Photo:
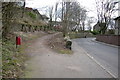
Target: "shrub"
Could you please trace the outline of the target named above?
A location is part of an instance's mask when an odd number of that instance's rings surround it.
[[[96,30],[92,31],[89,31],[94,35],[100,34],[99,31],[94,31]]]
[[[107,34],[114,34],[115,32],[115,30],[111,29],[107,31]]]
[[[31,18],[36,19],[36,14],[32,13],[33,12],[28,12],[28,14]]]

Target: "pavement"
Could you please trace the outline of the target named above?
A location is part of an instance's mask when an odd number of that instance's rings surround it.
[[[27,52],[27,54],[31,56],[31,58],[27,61],[26,62],[25,76],[21,77],[24,78],[112,78],[114,77],[110,74],[99,65],[90,57],[88,56],[86,51],[82,48],[74,41],[73,42],[72,49],[74,53],[72,54],[60,54],[55,52],[45,45],[47,39],[55,35],[53,34],[51,35],[47,35],[43,37],[38,39],[28,47]]]

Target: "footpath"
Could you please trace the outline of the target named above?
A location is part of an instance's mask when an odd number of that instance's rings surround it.
[[[46,44],[47,39],[49,39],[53,36],[58,34],[58,33],[56,34],[52,34],[44,36],[40,38],[39,38],[28,47],[26,51],[28,55],[32,56],[31,57],[26,63],[25,76],[21,78],[111,78],[113,77],[109,74],[102,68],[97,64],[89,57],[86,55],[86,51],[80,47],[79,47],[75,41],[73,41],[72,48],[72,49],[74,53],[72,54],[60,54],[55,52],[49,48]]]

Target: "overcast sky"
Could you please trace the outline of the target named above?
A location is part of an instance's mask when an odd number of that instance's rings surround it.
[[[26,7],[30,7],[39,9],[46,6],[50,6],[55,5],[55,3],[60,1],[62,0],[26,0]],[[95,0],[76,0],[81,3],[79,4],[81,5],[87,9],[89,11],[91,12],[88,12],[88,16],[93,17],[98,17],[96,15],[95,4]],[[73,1],[74,0],[72,0],[72,1]]]
[[[60,2],[62,0],[26,0],[26,7],[31,7],[37,9],[39,9],[39,12],[42,14],[44,12],[40,11],[40,9],[42,9],[43,7],[50,6],[55,6],[56,1],[57,2]],[[97,23],[97,16],[96,5],[95,0],[77,0],[83,8],[84,6],[86,10],[90,12],[87,12],[87,16],[90,17],[94,17],[95,19],[95,21],[92,25],[92,26]],[[114,13],[114,17],[117,17],[118,16],[118,12],[117,11],[115,15]],[[74,0],[70,0],[72,1]],[[116,0],[116,1],[117,1],[118,0]]]

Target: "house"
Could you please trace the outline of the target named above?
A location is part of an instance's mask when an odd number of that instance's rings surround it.
[[[48,23],[49,19],[50,18],[45,15],[41,15],[41,19],[47,23]]]
[[[32,10],[35,12],[38,17],[38,19],[39,19],[48,23],[48,19],[50,19],[45,15],[40,14],[38,10],[36,9]]]
[[[48,20],[49,18],[45,15],[40,14],[40,12],[36,9],[31,8],[27,7],[26,6],[25,11],[27,14],[29,18],[28,22],[31,18],[32,17],[35,19],[32,19],[32,22],[30,22],[36,25],[40,25],[38,26],[43,25],[47,25],[48,24]],[[34,17],[35,17],[36,18],[34,18]]]
[[[106,23],[103,22],[101,23],[98,21],[96,25],[93,26],[93,30],[98,31],[103,34],[106,33],[104,31],[107,27],[106,28]]]
[[[120,16],[114,19],[115,21],[115,35],[120,35]]]
[[[93,27],[94,32],[95,31],[99,31],[100,30],[100,26],[98,21]]]

